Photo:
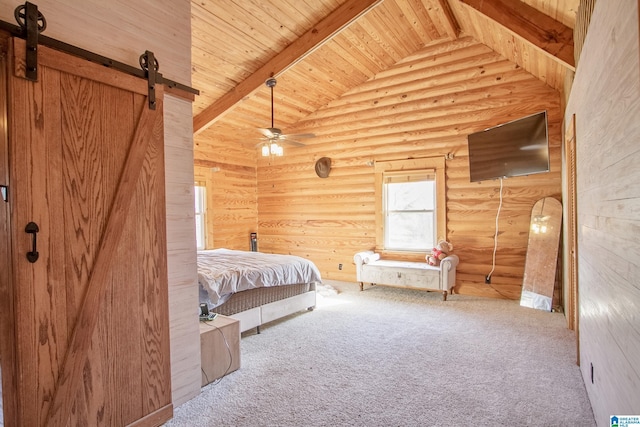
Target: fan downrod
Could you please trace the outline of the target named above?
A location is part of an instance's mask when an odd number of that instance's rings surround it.
[[[270,77],[270,78],[266,80],[265,85],[270,88],[271,96],[271,129],[275,129],[274,126],[274,100],[273,89],[275,86],[277,82],[275,78],[274,77]],[[279,130],[278,133],[280,133]]]

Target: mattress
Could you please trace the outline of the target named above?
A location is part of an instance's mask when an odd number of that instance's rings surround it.
[[[197,261],[198,267],[198,280],[200,291],[200,302],[206,302],[211,310],[212,309],[226,302],[233,295],[247,290],[321,282],[321,275],[315,264],[304,258],[291,255],[269,254],[264,253],[223,249],[198,251]]]

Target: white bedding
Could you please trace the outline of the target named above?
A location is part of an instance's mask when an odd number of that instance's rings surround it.
[[[223,304],[233,293],[254,288],[316,282],[321,282],[321,275],[315,264],[304,258],[296,256],[223,249],[198,251],[197,257],[198,273],[198,280],[200,287],[200,298],[201,302],[205,299],[211,308]]]

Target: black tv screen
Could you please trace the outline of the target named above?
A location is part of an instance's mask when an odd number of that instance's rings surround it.
[[[501,178],[527,175],[545,172],[549,172],[548,130],[546,110],[535,114],[468,135],[470,182],[477,182]]]

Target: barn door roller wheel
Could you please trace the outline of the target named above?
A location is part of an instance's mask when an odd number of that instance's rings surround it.
[[[159,64],[152,51],[147,51],[139,57],[139,62],[141,67],[143,71],[145,71],[148,82],[148,99],[149,109],[154,110],[156,109],[156,100],[155,87],[158,77]]]
[[[47,24],[44,15],[38,11],[37,6],[29,2],[26,2],[25,5],[18,6],[14,11],[14,16],[19,26],[24,30],[28,27],[28,21],[33,21],[37,22],[37,28],[38,32],[43,32],[46,28]],[[31,10],[33,10],[36,15],[31,16]],[[37,16],[36,20],[33,18]]]

